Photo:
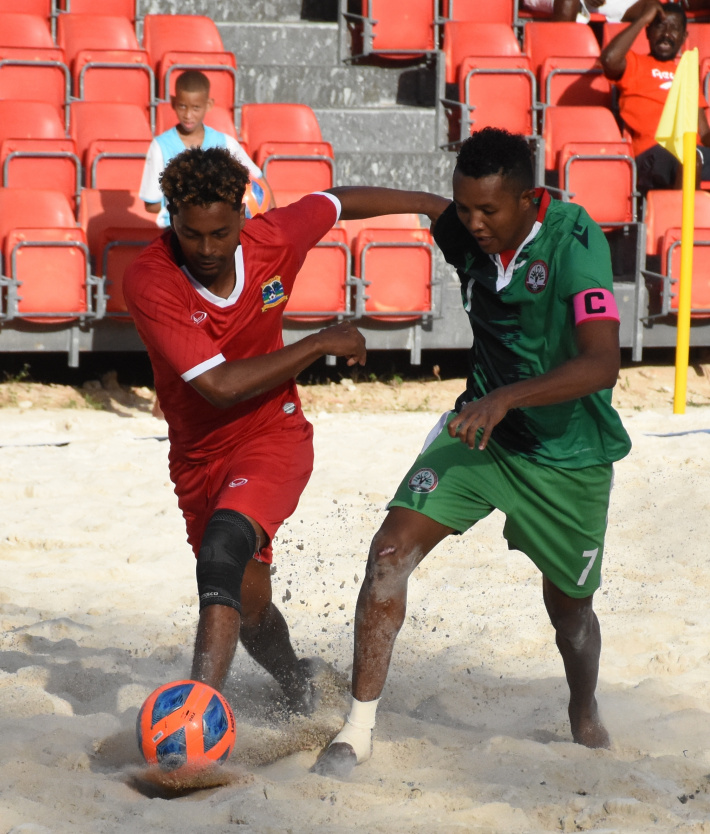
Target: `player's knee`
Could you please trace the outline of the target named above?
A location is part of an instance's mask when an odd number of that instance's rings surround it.
[[[366,570],[369,582],[385,586],[391,585],[395,586],[406,581],[418,563],[418,551],[416,546],[412,546],[393,538],[377,535],[374,540],[371,547]]]
[[[256,534],[249,520],[242,514],[232,510],[220,509],[214,513],[207,525],[198,555],[196,570],[200,610],[210,605],[217,604],[232,607],[241,613],[241,587],[245,569],[256,550]]]
[[[596,618],[591,607],[582,609],[573,613],[568,613],[553,620],[553,625],[556,631],[557,639],[565,641],[570,648],[575,651],[580,651],[587,645],[589,638],[594,635],[596,627]]]

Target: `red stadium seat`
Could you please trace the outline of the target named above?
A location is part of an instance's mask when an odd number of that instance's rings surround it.
[[[45,102],[0,100],[0,141],[7,139],[66,139],[65,127],[55,107]]]
[[[621,31],[626,28],[630,24],[624,23],[620,23],[604,22],[602,29],[602,37],[601,46],[602,50],[606,47],[611,40]],[[649,55],[649,47],[648,40],[644,28],[636,38],[632,45],[631,50],[639,54],[645,55]]]
[[[82,50],[98,51],[115,50],[129,52],[141,52],[147,60],[147,53],[141,50],[133,27],[125,17],[120,17],[90,14],[72,14],[59,15],[57,26],[57,44],[64,50],[67,63],[71,65]]]
[[[33,15],[39,16],[48,21],[50,20],[53,10],[53,0],[22,0],[22,4],[23,13]],[[0,0],[0,13],[12,12],[16,12],[19,4],[17,0]]]
[[[674,227],[680,227],[682,218],[682,190],[650,190],[646,196],[644,221],[646,228],[646,249],[647,255],[661,255],[665,231]],[[710,228],[710,193],[702,191],[695,191],[695,227]]]
[[[318,143],[323,141],[316,115],[308,105],[285,103],[244,104],[241,109],[240,136],[247,148],[250,155],[255,159],[261,145],[270,141],[297,142],[314,142]]]
[[[0,15],[0,46],[5,47],[53,49],[55,46],[47,19],[41,15],[2,11]]]
[[[3,187],[20,188],[45,189],[48,183],[52,184],[54,190],[59,191],[67,197],[75,212],[81,187],[81,164],[77,155],[74,141],[70,139],[6,139],[0,143],[0,165],[2,165],[2,183]]]
[[[106,315],[120,319],[130,319],[123,292],[123,277],[128,267],[146,246],[164,231],[153,224],[153,227],[108,227],[102,230],[99,236],[97,247],[98,259],[98,274],[103,277],[106,300]]]
[[[411,213],[407,214],[384,215],[361,219],[340,221],[339,226],[343,228],[346,233],[346,239],[350,250],[354,253],[356,239],[360,232],[368,228],[373,229],[400,229],[409,230],[422,228],[419,215]]]
[[[233,108],[236,100],[236,60],[233,53],[225,52],[219,32],[214,22],[206,16],[194,15],[170,15],[148,14],[143,19],[144,45],[156,74],[159,93],[166,99],[174,93],[176,79],[181,69],[193,68],[202,71],[210,80],[210,94],[216,103],[227,108]],[[199,49],[194,48],[199,43]]]
[[[443,15],[446,19],[466,21],[475,21],[479,23],[504,23],[512,27],[514,20],[514,0],[487,0],[483,2],[479,0],[444,0],[443,7]]]
[[[300,271],[286,306],[285,313],[286,318],[296,319],[301,322],[323,321],[352,315],[350,299],[350,253],[344,229],[337,227],[330,230],[316,246],[310,250]]]
[[[465,58],[472,56],[485,57],[520,57],[521,53],[520,46],[510,26],[502,23],[483,23],[451,21],[443,25],[443,48],[446,70],[445,80],[449,85],[457,82],[458,70]]]
[[[392,59],[407,60],[435,52],[437,48],[437,0],[362,0],[359,13],[344,13],[352,38],[352,57],[377,56]]]
[[[137,0],[101,0],[101,2],[96,2],[96,0],[58,0],[59,11],[70,12],[73,14],[89,14],[97,16],[101,15],[118,16],[126,18],[132,22],[136,21],[137,13]]]
[[[147,115],[139,105],[110,102],[92,102],[76,101],[71,103],[71,136],[76,141],[78,153],[85,167],[89,165],[91,143],[108,140],[140,140],[148,143],[153,137]]]
[[[328,143],[286,142],[264,142],[259,147],[255,161],[262,171],[276,197],[277,203],[279,193],[284,191],[304,194],[328,189],[333,186],[334,174],[334,163],[332,146]]]
[[[573,58],[598,58],[600,52],[599,45],[590,26],[569,22],[531,21],[525,25],[524,34],[524,52],[530,57],[532,68],[540,81],[539,74],[545,59],[566,57]]]
[[[470,57],[465,59],[459,68],[458,93],[459,101],[445,100],[444,104],[451,111],[450,126],[450,136],[453,141],[464,140],[472,131],[488,126],[498,127],[528,136],[535,135],[536,86],[527,56],[515,57]]]
[[[568,57],[553,57],[545,59],[540,70],[541,88],[541,98],[544,103],[551,105],[570,105],[574,106],[585,105],[611,107],[612,101],[610,84],[603,74],[598,58]]]
[[[611,111],[603,107],[570,106],[566,107],[551,106],[546,109],[543,136],[545,143],[545,170],[550,171],[558,168],[561,149],[566,144],[574,142],[617,143],[623,140],[617,124]]]
[[[69,69],[64,63],[61,51],[52,49],[38,50],[0,47],[0,99],[9,99],[19,101],[40,101],[52,104],[68,126],[66,120],[66,107],[71,95],[71,83]]]
[[[562,145],[559,156],[558,175],[560,188],[564,189],[570,202],[581,204],[595,221],[606,230],[636,222],[635,196],[636,188],[636,174],[635,163],[629,142],[596,143],[592,142],[573,142]]]
[[[691,315],[704,318],[710,316],[710,228],[701,228],[696,225],[693,234],[693,263],[691,293]],[[679,304],[679,286],[681,271],[681,227],[670,227],[664,234],[661,252],[661,262],[665,279],[661,313],[677,313]]]
[[[88,249],[83,231],[77,227],[69,201],[60,192],[17,188],[2,188],[0,192],[0,241],[3,259],[2,278],[2,313],[5,318],[22,318],[28,321],[47,323],[62,322],[93,315],[90,284]]]
[[[147,151],[150,143],[150,139],[123,140],[99,139],[91,142],[86,151],[85,164],[87,182],[90,188],[105,190],[113,189],[139,191]]]
[[[432,315],[433,242],[429,231],[424,229],[400,229],[364,228],[357,236],[354,246],[354,273],[359,278],[363,291],[360,314],[372,319],[394,323],[429,319]]]
[[[236,139],[237,133],[232,114],[228,109],[215,105],[205,115],[203,123]],[[169,102],[159,102],[156,106],[155,134],[158,135],[177,125],[177,118],[174,110]]]

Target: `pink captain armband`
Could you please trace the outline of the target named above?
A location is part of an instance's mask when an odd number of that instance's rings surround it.
[[[572,298],[576,325],[591,321],[599,321],[606,320],[619,322],[620,319],[616,302],[612,292],[602,288],[595,288],[582,291]]]

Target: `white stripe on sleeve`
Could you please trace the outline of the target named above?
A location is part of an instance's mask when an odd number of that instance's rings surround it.
[[[201,363],[182,374],[182,378],[185,382],[189,382],[198,376],[216,366],[225,362],[226,360],[224,356],[220,353]]]

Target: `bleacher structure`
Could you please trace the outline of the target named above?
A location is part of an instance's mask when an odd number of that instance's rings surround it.
[[[0,0],[0,352],[50,351],[67,353],[70,365],[78,365],[82,351],[143,351],[121,293],[123,271],[160,231],[136,194],[150,138],[176,123],[168,100],[180,71],[194,66],[209,75],[215,104],[205,122],[236,137],[262,170],[279,206],[331,185],[382,185],[450,194],[456,148],[472,131],[490,124],[525,134],[535,152],[537,180],[562,199],[583,204],[609,237],[621,323],[621,343],[638,361],[644,347],[675,345],[680,209],[678,192],[652,192],[642,201],[636,190],[636,166],[598,62],[600,49],[619,29],[594,15],[592,25],[551,23],[527,12],[518,0],[132,0]],[[459,281],[435,247],[425,219],[415,215],[339,223],[309,255],[285,311],[286,344],[337,320],[356,320],[373,350],[406,350],[415,364],[424,349],[468,348],[471,332],[461,306]],[[710,345],[710,219],[710,194],[697,192],[691,345]],[[689,44],[700,49],[702,85],[710,88],[710,15],[691,19]]]

